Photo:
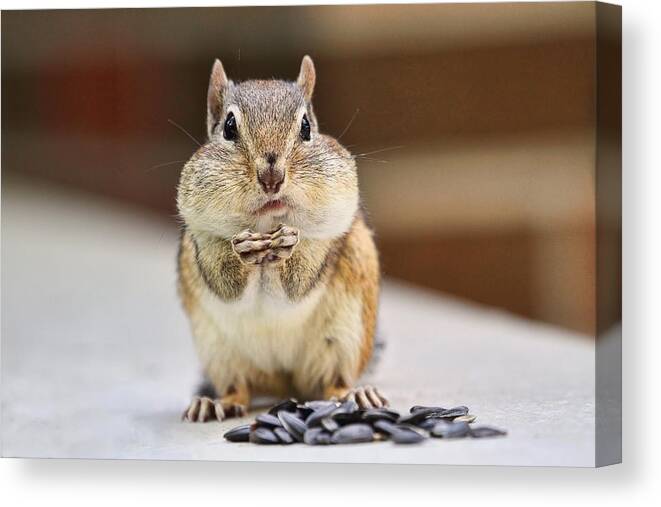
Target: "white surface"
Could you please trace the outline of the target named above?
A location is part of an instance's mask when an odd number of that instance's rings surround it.
[[[303,461],[592,466],[594,462],[594,346],[589,339],[392,283],[385,283],[381,308],[381,327],[388,345],[373,381],[389,395],[394,406],[402,411],[414,404],[468,405],[481,423],[503,426],[510,432],[506,438],[452,441],[431,440],[417,446],[396,446],[391,443],[325,447],[290,446],[272,447],[226,443],[221,437],[224,430],[242,421],[188,425],[178,420],[199,375],[186,321],[176,298],[174,263],[177,233],[170,223],[144,213],[88,197],[5,181],[3,185],[2,304],[3,456]]]

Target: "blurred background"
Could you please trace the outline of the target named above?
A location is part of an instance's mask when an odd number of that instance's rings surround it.
[[[231,79],[270,78],[295,79],[303,54],[314,57],[318,78],[314,101],[322,130],[337,137],[356,154],[369,154],[358,162],[362,193],[375,228],[385,275],[534,319],[592,335],[595,330],[595,28],[594,3],[500,4],[401,5],[60,11],[2,12],[2,202],[17,182],[39,180],[38,191],[47,200],[47,185],[75,187],[160,213],[175,225],[175,188],[181,167],[197,146],[173,121],[201,142],[204,138],[206,88],[213,58],[220,57]]]

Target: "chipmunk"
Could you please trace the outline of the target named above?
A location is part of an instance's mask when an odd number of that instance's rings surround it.
[[[320,133],[311,102],[316,76],[312,58],[304,56],[297,81],[257,80],[238,82],[229,81],[220,60],[214,61],[207,96],[207,140],[183,167],[178,187],[177,206],[183,225],[178,257],[178,290],[191,325],[194,341],[207,381],[184,412],[184,420],[200,422],[245,414],[253,394],[306,399],[352,399],[362,408],[387,406],[387,400],[375,387],[353,387],[373,352],[380,276],[377,248],[360,208],[356,165],[353,156],[332,137]]]

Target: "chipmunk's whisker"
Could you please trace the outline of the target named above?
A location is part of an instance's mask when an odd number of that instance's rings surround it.
[[[187,161],[185,160],[176,160],[172,161],[159,164],[152,166],[145,171],[151,171],[155,169],[159,168],[178,163],[184,163]]]
[[[375,162],[386,163],[390,163],[390,161],[386,160],[363,156],[359,156],[355,157],[358,158],[362,160],[366,160]]]
[[[202,147],[202,144],[189,132],[183,127],[171,119],[166,120],[171,124],[177,128],[198,145],[198,147]]]
[[[374,154],[404,148],[404,145],[396,145],[398,146],[393,146],[380,149],[355,155],[357,157],[362,157],[362,156]]]
[[[351,127],[359,112],[360,112],[360,108],[357,108],[346,126],[339,136],[337,138],[338,141],[343,137],[350,128]]]

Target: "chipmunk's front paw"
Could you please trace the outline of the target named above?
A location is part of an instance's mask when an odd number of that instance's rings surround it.
[[[231,241],[233,250],[239,257],[244,264],[251,265],[276,264],[290,257],[299,240],[299,234],[298,230],[281,224],[276,230],[271,233],[257,233],[250,230],[246,230],[234,236]]]
[[[287,259],[291,256],[295,247],[299,241],[299,232],[297,229],[281,224],[280,224],[276,230],[271,233],[271,243],[270,248],[264,260],[265,261],[271,263],[278,263]]]
[[[188,422],[206,422],[210,420],[222,421],[229,417],[243,417],[246,413],[246,407],[247,406],[222,399],[213,399],[206,397],[194,396],[189,406],[184,412],[181,419]]]
[[[271,234],[254,232],[248,229],[239,233],[232,238],[231,242],[233,250],[244,264],[251,265],[258,265],[262,263],[269,252],[272,243]]]

